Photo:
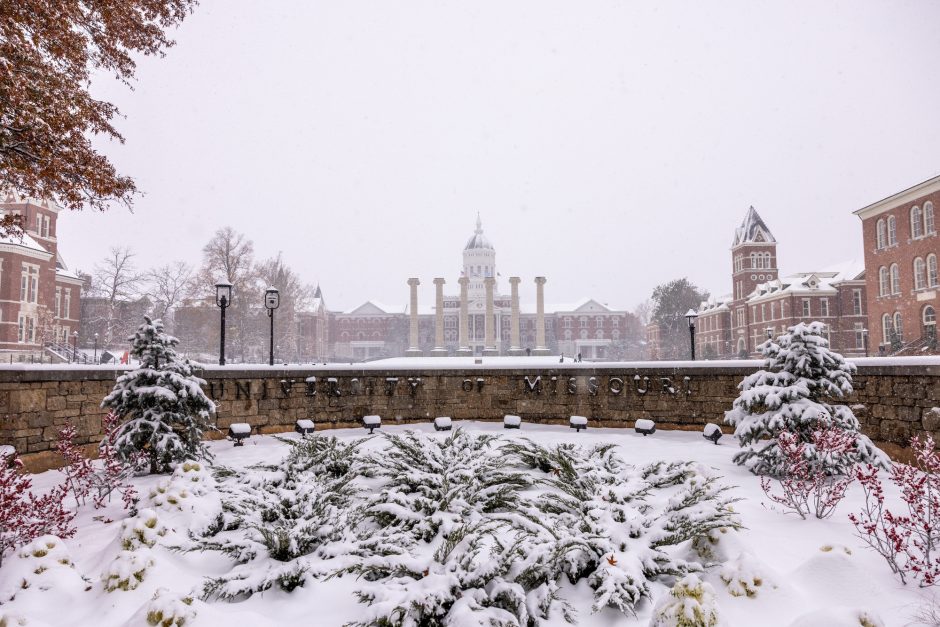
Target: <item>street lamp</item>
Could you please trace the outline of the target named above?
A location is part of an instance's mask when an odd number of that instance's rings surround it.
[[[269,365],[274,366],[274,310],[279,307],[279,291],[272,286],[265,291],[264,306],[268,311],[268,315],[270,319],[270,337],[269,360]]]
[[[869,357],[869,332],[867,328],[863,328],[861,331],[863,335],[863,341],[865,353],[865,357]]]
[[[767,327],[766,330],[767,338],[768,340],[772,339],[773,335],[774,329],[773,327]]]
[[[691,360],[695,361],[695,327],[698,314],[694,309],[689,309],[685,315],[686,319],[687,319],[690,333]]]
[[[72,355],[73,353],[74,362],[77,363],[78,361],[77,348],[78,332],[74,330],[72,335],[73,341],[73,348]]]
[[[232,297],[232,284],[227,281],[216,283],[216,305],[221,308],[220,335],[220,352],[219,365],[225,366],[225,309],[230,306]]]
[[[94,333],[94,363],[97,364],[97,348],[99,335],[98,333]]]

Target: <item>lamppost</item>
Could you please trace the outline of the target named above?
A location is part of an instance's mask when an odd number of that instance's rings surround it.
[[[698,314],[694,309],[689,309],[685,316],[688,322],[690,336],[691,360],[695,361],[695,327]]]
[[[97,364],[97,347],[99,334],[98,333],[94,333],[94,363]]]
[[[269,365],[274,366],[274,310],[279,307],[279,291],[272,286],[267,289],[265,293],[264,306],[268,311],[268,315],[270,319],[270,336],[269,359]]]
[[[772,327],[768,327],[766,328],[767,340],[771,340],[773,336],[774,328]]]
[[[78,332],[74,330],[72,335],[73,341],[73,349],[72,353],[76,364],[78,361],[77,348]]]
[[[216,304],[221,309],[220,332],[220,350],[219,365],[225,366],[225,310],[231,304],[232,294],[232,284],[227,281],[216,283]]]
[[[861,331],[863,335],[863,342],[865,353],[865,357],[869,357],[869,332],[867,328],[863,328]]]

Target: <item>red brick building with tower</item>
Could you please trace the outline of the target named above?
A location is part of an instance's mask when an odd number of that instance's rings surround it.
[[[53,356],[47,352],[47,357],[62,358],[61,351],[55,351],[55,345],[66,347],[73,332],[78,330],[82,280],[67,268],[58,250],[57,235],[57,217],[61,208],[53,202],[24,197],[12,192],[0,192],[0,211],[4,215],[19,214],[24,231],[23,238],[0,236],[0,350],[15,358],[38,353],[49,347],[56,352]]]
[[[777,262],[777,241],[766,224],[754,208],[750,206],[741,224],[735,231],[731,249],[732,265],[732,293],[703,303],[698,312],[696,339],[696,352],[703,358],[745,357],[758,355],[758,347],[766,340],[768,333],[777,335],[799,322],[819,321],[825,324],[831,348],[850,357],[865,355],[866,297],[865,271],[862,264],[854,261],[821,270],[799,272],[781,278]]]
[[[914,354],[937,353],[937,315],[939,307],[940,277],[938,273],[938,257],[940,253],[940,239],[937,234],[936,211],[940,204],[940,175],[853,212],[862,220],[869,316],[872,343],[882,354]]]

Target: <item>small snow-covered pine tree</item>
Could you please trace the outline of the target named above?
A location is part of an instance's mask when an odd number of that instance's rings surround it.
[[[171,463],[187,460],[212,457],[202,441],[203,432],[208,426],[209,417],[215,410],[215,404],[203,393],[204,380],[193,375],[191,362],[179,356],[174,349],[179,340],[165,333],[162,322],[145,316],[145,321],[130,339],[132,343],[131,355],[139,361],[139,367],[119,377],[113,390],[101,404],[124,418],[113,441],[120,460],[129,462],[144,452],[151,473],[168,471]]]
[[[839,354],[830,350],[824,334],[824,325],[819,322],[804,323],[800,322],[775,340],[769,340],[760,347],[765,359],[765,368],[747,377],[739,386],[741,391],[731,410],[725,413],[725,422],[735,428],[735,435],[743,449],[734,456],[735,463],[745,465],[757,474],[782,475],[786,470],[786,460],[777,438],[783,431],[796,435],[801,443],[805,443],[804,454],[811,463],[824,465],[827,474],[845,474],[855,462],[867,462],[888,468],[887,458],[867,437],[859,432],[859,423],[849,406],[831,404],[829,400],[842,398],[852,393],[852,375],[856,368]],[[852,433],[856,444],[843,454],[822,459],[817,453],[813,440],[813,432],[827,429],[835,429]]]

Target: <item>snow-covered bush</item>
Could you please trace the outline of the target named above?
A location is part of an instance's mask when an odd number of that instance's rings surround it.
[[[6,456],[0,456],[0,567],[3,562],[3,556],[12,549],[45,535],[52,535],[62,538],[71,537],[76,531],[72,524],[75,514],[65,508],[64,503],[68,490],[64,484],[57,486],[44,495],[38,496],[31,492],[32,481],[28,476],[20,473],[21,462],[17,459],[10,465]]]
[[[212,475],[203,463],[195,461],[186,461],[176,467],[172,476],[173,482],[178,485],[186,486],[188,492],[196,496],[203,496],[209,493],[215,489],[215,481]]]
[[[916,458],[915,466],[899,463],[893,464],[890,479],[899,489],[907,510],[906,514],[897,514],[886,508],[883,486],[877,468],[870,466],[857,468],[856,475],[865,495],[864,507],[861,512],[849,516],[860,538],[886,559],[891,569],[904,584],[910,579],[918,581],[921,586],[930,586],[940,581],[940,525],[936,524],[940,516],[940,459],[931,435],[922,438],[915,436],[909,445]]]
[[[190,596],[173,593],[165,588],[159,588],[147,605],[146,618],[147,624],[157,627],[182,627],[196,619],[197,612],[193,606],[194,599]]]
[[[764,369],[746,377],[738,387],[741,391],[731,410],[725,413],[725,422],[735,428],[735,435],[743,449],[734,456],[735,462],[746,466],[757,474],[781,475],[785,472],[786,458],[777,441],[781,433],[793,433],[805,446],[804,455],[818,464],[823,464],[830,475],[847,474],[855,462],[865,462],[888,468],[889,460],[866,436],[860,433],[858,421],[849,407],[830,403],[852,393],[852,375],[856,368],[839,354],[830,350],[820,322],[800,323],[790,328],[775,341],[769,340],[760,347],[765,359]],[[812,436],[816,430],[836,429],[854,435],[855,445],[843,454],[827,457],[816,451]]]
[[[714,591],[711,585],[703,581],[696,574],[689,574],[675,583],[668,596],[661,598],[654,609],[650,627],[713,627],[717,625],[719,620],[719,613]]]
[[[132,344],[131,353],[140,363],[138,368],[119,377],[113,390],[102,402],[102,406],[110,409],[125,420],[117,432],[113,443],[121,460],[128,463],[143,453],[147,456],[150,473],[167,472],[172,463],[211,457],[202,439],[204,430],[209,426],[209,417],[215,410],[214,403],[201,391],[205,381],[193,375],[191,362],[176,353],[177,338],[165,334],[162,322],[145,317],[145,321],[130,340]]]
[[[766,476],[761,477],[761,486],[766,496],[789,513],[795,513],[805,520],[811,514],[820,519],[830,517],[845,495],[847,489],[854,479],[853,474],[838,476],[831,475],[828,460],[844,458],[855,446],[855,434],[830,428],[814,431],[812,437],[813,454],[808,455],[806,451],[808,444],[799,440],[798,435],[788,432],[780,433],[777,440],[783,459],[781,476],[773,479]],[[775,483],[779,488],[779,492],[773,489]],[[854,471],[854,465],[849,470]]]
[[[168,529],[158,517],[157,513],[151,509],[142,509],[136,516],[123,520],[121,526],[120,543],[123,550],[132,551],[140,547],[152,547],[162,538],[166,536]]]
[[[136,589],[144,580],[147,569],[155,564],[148,549],[141,549],[132,551],[122,550],[108,566],[102,571],[102,578],[105,590],[111,592],[118,590],[127,591]]]
[[[354,451],[362,441],[346,444],[333,437],[317,436],[293,444],[292,450],[280,464],[271,466],[255,466],[241,472],[223,471],[218,486],[224,505],[224,513],[219,525],[207,531],[206,536],[194,538],[191,549],[223,552],[237,563],[226,575],[208,581],[204,588],[204,597],[230,599],[247,596],[277,586],[287,592],[305,584],[310,565],[330,558],[329,545],[346,537],[358,516],[352,500],[356,493],[354,465],[358,463]],[[332,564],[326,563],[317,574],[324,574],[322,568],[332,568]]]
[[[719,572],[720,578],[725,584],[731,596],[740,596],[755,597],[768,581],[768,577],[762,564],[750,553],[743,552],[734,559],[723,564]]]
[[[44,591],[53,589],[70,594],[80,593],[88,588],[88,582],[77,572],[69,551],[62,540],[52,535],[44,535],[19,548],[15,556],[0,571],[0,603],[9,601],[25,590],[35,590]]]
[[[120,421],[119,415],[110,411],[103,421],[104,438],[99,447],[100,467],[96,468],[94,464],[74,442],[76,432],[74,426],[69,424],[60,431],[56,447],[65,462],[65,466],[59,470],[66,475],[65,486],[75,499],[77,505],[84,505],[88,496],[92,495],[95,509],[103,508],[110,499],[112,493],[116,491],[121,493],[124,506],[128,509],[133,509],[137,500],[137,493],[127,481],[134,473],[139,460],[124,462],[118,459],[114,445],[114,441]]]
[[[188,502],[192,499],[193,495],[190,493],[186,484],[170,479],[162,479],[151,489],[148,495],[148,499],[153,507],[167,511],[182,511]]]

